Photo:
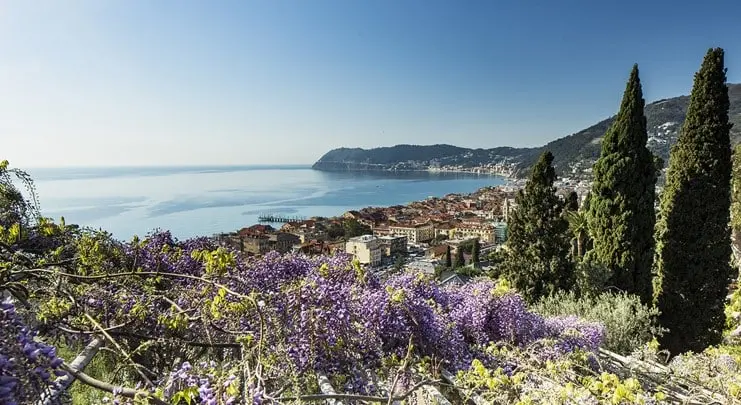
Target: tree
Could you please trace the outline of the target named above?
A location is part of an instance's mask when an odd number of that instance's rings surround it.
[[[344,236],[347,238],[355,237],[370,234],[372,234],[372,229],[366,225],[365,225],[354,219],[350,219],[343,222]]]
[[[612,275],[607,284],[626,292],[637,294],[645,305],[652,301],[652,267],[654,252],[653,232],[656,219],[654,205],[657,174],[654,156],[647,148],[647,126],[644,111],[645,104],[637,65],[633,65],[617,117],[603,138],[601,154],[594,166],[594,178],[588,212],[586,216],[589,233],[593,239],[592,250],[587,253],[587,260],[606,266]]]
[[[452,254],[450,245],[447,245],[447,248],[445,258],[445,267],[448,268],[452,268]]]
[[[480,258],[480,250],[481,248],[480,243],[478,239],[475,239],[471,249],[471,263],[472,263],[474,267],[478,266],[480,261],[479,256]]]
[[[579,209],[578,195],[575,191],[571,191],[566,198],[566,204],[565,209],[567,212],[576,211]]]
[[[732,167],[732,180],[731,203],[731,227],[733,244],[736,249],[741,248],[741,143],[734,148]]]
[[[731,152],[729,134],[731,126],[728,119],[729,101],[723,49],[715,48],[708,51],[700,69],[695,76],[686,117],[677,141],[671,150],[665,188],[661,196],[661,208],[656,235],[657,306],[661,312],[659,319],[663,327],[670,329],[658,340],[664,348],[675,354],[691,351],[699,352],[711,345],[720,343],[724,324],[724,301],[734,274],[730,263],[731,253],[729,219],[730,208]]]
[[[571,240],[572,246],[572,255],[575,261],[581,260],[585,252],[586,242],[588,238],[587,219],[584,211],[565,211],[565,217],[568,222],[570,231],[573,236]]]
[[[396,257],[393,267],[394,272],[398,272],[402,270],[404,267],[406,263],[405,257],[400,255]]]
[[[456,268],[465,266],[465,263],[464,250],[462,246],[458,246],[456,249],[456,253],[454,267]]]
[[[519,191],[516,197],[517,207],[512,214],[508,223],[509,235],[506,245],[507,252],[503,265],[505,273],[512,284],[518,290],[531,302],[560,290],[572,289],[574,281],[573,264],[569,258],[570,246],[567,221],[562,214],[563,202],[558,198],[554,184],[556,177],[555,171],[552,165],[553,155],[547,151],[542,154],[533,168],[524,189]]]

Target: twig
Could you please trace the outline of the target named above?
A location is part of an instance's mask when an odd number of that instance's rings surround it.
[[[89,314],[85,313],[85,317],[91,322],[93,323],[95,327],[99,328],[101,332],[124,356],[127,361],[132,365],[135,370],[144,380],[151,388],[155,386],[147,376],[139,369],[139,365],[134,362],[129,353],[127,353],[109,333],[93,318]]]

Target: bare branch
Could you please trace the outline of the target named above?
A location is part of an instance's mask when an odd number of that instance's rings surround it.
[[[104,339],[96,337],[87,345],[69,365],[71,369],[82,371],[92,360],[104,343]],[[51,405],[58,396],[68,389],[75,379],[74,375],[71,373],[61,377],[57,380],[58,386],[50,390],[50,392],[46,398],[42,398],[38,404],[41,405]]]
[[[128,398],[145,398],[155,405],[173,405],[158,398],[146,391],[122,387],[118,387],[106,382],[94,378],[80,371],[73,369],[64,362],[61,367],[66,371],[71,374],[82,383],[102,391],[113,393],[115,392],[119,395]]]

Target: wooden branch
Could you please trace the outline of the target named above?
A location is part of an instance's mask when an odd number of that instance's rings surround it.
[[[317,376],[319,387],[322,393],[328,395],[337,395],[327,376],[322,373],[318,373]],[[342,402],[337,401],[333,398],[328,398],[328,405],[342,405]]]
[[[78,355],[69,365],[70,368],[81,372],[92,360],[104,343],[104,339],[97,337],[95,337]],[[38,405],[52,405],[59,395],[68,389],[70,385],[74,382],[75,378],[73,374],[69,373],[57,379],[58,386],[51,389],[46,397],[37,402]]]
[[[80,371],[73,369],[64,362],[61,367],[66,371],[71,374],[82,383],[102,391],[113,393],[115,392],[119,395],[128,398],[145,398],[155,405],[173,405],[158,398],[146,391],[123,387],[118,387],[106,382],[98,380]]]

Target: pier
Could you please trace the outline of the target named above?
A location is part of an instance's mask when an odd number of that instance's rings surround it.
[[[275,223],[292,223],[301,222],[306,220],[305,218],[296,216],[294,217],[285,216],[269,214],[261,214],[257,217],[259,222]]]

